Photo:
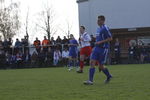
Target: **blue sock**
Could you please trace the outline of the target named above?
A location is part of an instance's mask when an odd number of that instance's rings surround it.
[[[108,69],[106,68],[102,70],[104,74],[108,77],[112,77],[111,76]]]
[[[89,79],[92,83],[93,81],[94,74],[95,72],[95,68],[90,68],[89,71]]]

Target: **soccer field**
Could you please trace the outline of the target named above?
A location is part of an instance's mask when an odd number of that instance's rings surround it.
[[[76,74],[75,69],[70,72],[65,68],[49,68],[27,69],[5,70],[0,70],[0,100],[150,100],[150,64],[140,64],[138,65],[118,65],[108,66],[108,67],[113,75],[113,78],[109,84],[104,84],[105,77],[103,73],[99,73],[96,69],[95,80],[94,85],[87,86],[83,85],[83,81],[88,79],[88,67],[85,68],[85,72],[82,74]]]

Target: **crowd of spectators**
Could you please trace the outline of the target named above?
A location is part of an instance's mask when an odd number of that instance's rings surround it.
[[[131,45],[128,50],[129,59],[128,57],[129,62],[127,63],[150,63],[150,46],[142,46],[144,45],[138,46],[133,46]]]
[[[27,37],[24,37],[21,41],[17,38],[14,44],[14,47],[13,44],[12,46],[13,42],[11,38],[7,40],[6,38],[3,42],[0,38],[0,68],[16,68],[33,67],[44,67],[49,65],[57,66],[62,62],[64,61],[64,64],[68,65],[67,64],[67,60],[69,56],[68,50],[69,46],[68,48],[69,39],[66,39],[68,38],[64,36],[64,39],[61,39],[58,35],[58,37],[55,41],[53,37],[49,40],[48,40],[45,35],[43,41],[40,41],[37,37],[35,40],[33,43],[34,44],[29,44],[28,41]]]
[[[68,65],[69,53],[69,48],[68,46],[69,40],[68,38],[64,36],[64,38],[62,39],[58,36],[56,40],[52,37],[51,38],[49,41],[45,35],[44,38],[41,42],[38,38],[34,39],[36,40],[31,44],[28,43],[28,38],[25,36],[24,38],[20,40],[19,41],[18,37],[14,43],[14,47],[13,44],[12,46],[13,42],[11,38],[7,39],[9,40],[5,39],[3,42],[0,38],[0,68],[24,68],[29,67],[27,68],[33,67],[37,67],[56,66],[62,65],[66,66]],[[128,62],[126,63],[150,63],[150,46],[139,46],[131,45],[128,50]],[[114,61],[112,61],[116,64],[121,64],[121,47],[118,39],[116,39],[114,45],[113,53],[114,51]],[[91,46],[94,47],[95,39],[92,34],[91,36]]]
[[[139,45],[135,44],[137,45],[133,44],[130,44],[128,50],[128,55],[127,53],[128,58],[126,63],[130,64],[137,63],[150,63],[150,45]],[[122,52],[121,54],[122,50],[121,52],[121,45],[118,39],[115,40],[114,49],[114,63],[116,64],[120,64],[122,63],[121,59],[122,61],[121,56]]]

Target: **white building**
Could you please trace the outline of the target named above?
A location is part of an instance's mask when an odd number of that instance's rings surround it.
[[[150,15],[149,10],[150,12],[150,5],[149,7],[150,1],[150,0],[77,0],[77,1],[79,5],[79,21],[80,25],[84,25],[87,29],[88,32],[92,34],[95,33],[96,28],[97,26],[96,22],[97,20],[97,16],[102,15],[104,15],[106,18],[106,23],[109,27],[111,29],[129,28],[146,27],[150,27]]]
[[[127,55],[128,49],[130,45],[133,42],[137,44],[138,43],[139,44],[150,45],[150,5],[150,0],[77,0],[78,5],[79,9],[79,24],[85,26],[88,33],[92,34],[96,33],[97,23],[97,17],[100,15],[104,15],[106,18],[106,25],[110,28],[114,38],[119,38],[119,40],[121,44],[122,49],[122,53],[123,55]],[[114,42],[115,41],[111,42],[114,43]],[[139,42],[140,40],[140,44]],[[141,42],[142,40],[142,44]]]

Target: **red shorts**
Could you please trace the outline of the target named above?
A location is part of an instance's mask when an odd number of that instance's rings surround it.
[[[80,53],[80,55],[90,56],[92,51],[92,50],[91,46],[88,46],[81,48]]]

